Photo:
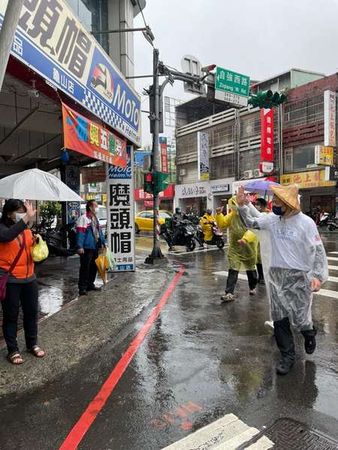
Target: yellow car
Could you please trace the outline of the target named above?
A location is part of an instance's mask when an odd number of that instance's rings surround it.
[[[138,233],[141,231],[153,231],[154,222],[153,217],[153,211],[149,210],[150,211],[142,211],[138,213],[135,217],[135,232]],[[159,223],[160,225],[164,224],[166,219],[168,219],[172,217],[170,213],[166,211],[161,211],[160,209],[159,214]]]

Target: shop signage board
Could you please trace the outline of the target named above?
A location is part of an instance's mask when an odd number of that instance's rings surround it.
[[[207,132],[197,132],[197,142],[198,164],[198,180],[205,181],[209,180],[210,173],[209,160],[209,136]]]
[[[299,172],[300,173],[285,174],[280,177],[280,184],[292,184],[294,183],[298,185],[300,189],[312,188],[321,187],[331,187],[336,185],[336,183],[332,181],[326,181],[325,170],[317,170],[319,171]]]
[[[116,166],[108,166],[108,201],[107,205],[108,217],[108,244],[116,262],[116,272],[135,271],[135,250],[134,227],[134,198],[133,173],[133,148],[129,145],[127,148],[128,159],[127,166],[123,168]]]
[[[274,109],[266,109],[262,108],[260,112],[261,128],[261,152],[260,159],[261,163],[266,162],[274,162]],[[261,169],[263,173],[263,167],[261,164]]]
[[[82,184],[87,184],[95,182],[105,182],[106,180],[106,171],[104,165],[100,166],[90,167],[81,167]]]
[[[176,185],[175,188],[175,198],[181,199],[186,198],[202,197],[206,197],[210,192],[210,187],[209,183],[195,183],[191,184],[181,185]]]
[[[64,146],[66,148],[85,155],[91,158],[106,162],[107,163],[122,167],[126,167],[127,163],[126,140],[119,137],[101,125],[86,118],[69,107],[62,103],[63,126],[64,134]]]
[[[159,140],[160,149],[161,159],[161,172],[166,173],[170,172],[169,171],[168,162],[168,153],[167,138],[165,137],[160,137]]]
[[[39,74],[53,87],[62,91],[135,144],[139,145],[141,140],[140,99],[138,95],[127,82],[119,70],[113,63],[110,58],[90,33],[86,31],[79,20],[73,13],[64,0],[26,0],[22,9],[19,25],[16,31],[11,53],[14,57]],[[9,0],[0,0],[0,27],[1,27],[7,4]]]
[[[229,70],[221,67],[216,67],[215,84],[215,99],[234,104],[240,106],[247,106],[250,88],[250,77]]]
[[[315,164],[328,166],[332,166],[334,162],[334,151],[333,147],[316,145],[318,146],[315,146]]]
[[[324,146],[328,146],[335,147],[336,145],[336,93],[332,91],[326,90],[324,93]]]

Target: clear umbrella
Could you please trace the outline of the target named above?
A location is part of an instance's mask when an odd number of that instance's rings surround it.
[[[58,178],[50,173],[35,168],[11,175],[0,180],[0,197],[5,199],[12,198],[25,199],[41,201],[83,201],[81,197],[77,194]]]

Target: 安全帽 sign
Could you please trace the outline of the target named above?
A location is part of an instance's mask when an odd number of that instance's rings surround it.
[[[132,142],[138,145],[141,141],[140,98],[127,82],[108,56],[100,46],[93,36],[88,33],[79,20],[73,13],[64,0],[26,0],[22,9],[18,27],[15,34],[11,52],[13,56],[39,74],[52,86],[62,91]],[[2,24],[7,5],[9,0],[0,0],[0,27]]]
[[[219,67],[218,66],[216,70],[215,81],[215,99],[234,104],[240,106],[247,106],[248,102],[248,98],[250,89],[250,77]]]

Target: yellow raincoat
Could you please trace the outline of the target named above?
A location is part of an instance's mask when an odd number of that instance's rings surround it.
[[[246,228],[242,220],[237,212],[237,205],[235,197],[232,197],[228,203],[231,210],[230,214],[224,215],[221,213],[216,214],[216,220],[217,224],[220,229],[229,228],[230,232],[228,255],[229,268],[237,271],[244,270],[255,270],[257,258],[257,249],[258,241],[256,235],[251,231]],[[240,245],[239,240],[245,241],[245,245]]]
[[[213,225],[209,222],[216,222],[216,220],[214,216],[207,213],[205,213],[203,217],[200,220],[200,225],[202,229],[204,235],[204,239],[207,243],[207,241],[211,241],[213,237],[212,226]]]

